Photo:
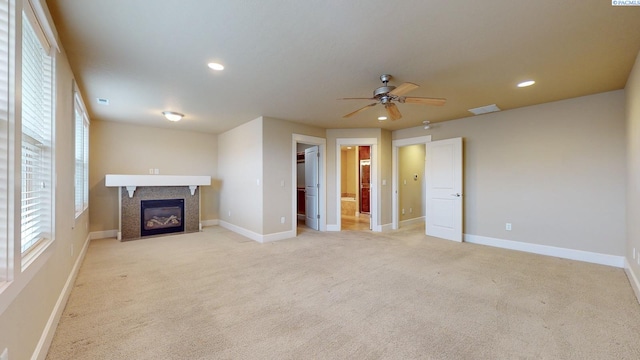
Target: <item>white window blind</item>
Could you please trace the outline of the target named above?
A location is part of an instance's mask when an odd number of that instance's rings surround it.
[[[75,209],[76,217],[80,215],[88,206],[88,169],[89,121],[81,98],[79,92],[75,91],[74,97],[75,131]]]
[[[21,199],[21,248],[22,254],[26,253],[43,239],[51,238],[52,220],[52,104],[52,71],[53,59],[48,53],[49,47],[40,40],[42,31],[37,24],[30,21],[26,8],[23,14],[22,39],[22,122]]]

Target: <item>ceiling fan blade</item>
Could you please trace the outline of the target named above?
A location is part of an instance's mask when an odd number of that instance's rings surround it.
[[[407,93],[418,88],[420,86],[413,83],[407,82],[405,82],[397,87],[393,90],[389,92],[390,95],[399,96],[403,94]]]
[[[374,98],[338,98],[340,99],[336,99],[339,100],[377,100]]]
[[[394,103],[390,103],[388,104],[384,104],[390,119],[393,120],[397,120],[401,118],[402,118],[402,116],[399,110],[395,104]]]
[[[441,98],[435,98],[413,97],[405,97],[404,99],[404,103],[418,104],[429,105],[441,106],[445,104],[446,100],[447,99]]]
[[[348,114],[343,116],[343,118],[347,118],[352,116],[356,114],[369,108],[370,107],[374,106],[378,103],[374,103],[370,104]]]

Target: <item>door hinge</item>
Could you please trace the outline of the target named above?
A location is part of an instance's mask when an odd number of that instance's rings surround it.
[[[316,152],[318,159],[320,156],[319,152],[318,151],[317,154]]]
[[[317,186],[318,190],[320,188],[320,184],[318,182]]]
[[[320,214],[318,214],[317,217],[317,219],[320,219]]]

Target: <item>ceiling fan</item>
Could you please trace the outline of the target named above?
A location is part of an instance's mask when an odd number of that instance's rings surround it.
[[[384,74],[379,77],[384,85],[374,90],[372,98],[343,98],[338,100],[373,100],[377,101],[343,116],[343,118],[348,118],[358,113],[376,105],[379,103],[383,105],[388,113],[388,117],[392,120],[397,120],[402,117],[401,113],[394,102],[441,106],[445,104],[446,99],[440,98],[414,97],[409,97],[401,96],[419,87],[415,83],[405,82],[397,87],[388,85],[388,83],[392,76],[388,74]]]

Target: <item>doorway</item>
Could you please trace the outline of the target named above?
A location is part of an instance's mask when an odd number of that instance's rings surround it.
[[[326,231],[326,185],[326,164],[325,159],[326,155],[326,139],[303,135],[293,134],[292,140],[292,203],[291,210],[292,228],[297,234],[304,229]]]
[[[371,167],[370,146],[355,146],[349,145],[340,147],[341,167],[340,186],[340,206],[341,230],[371,230],[370,218],[371,204],[370,190],[371,184]]]
[[[378,212],[377,169],[376,157],[377,153],[377,138],[345,138],[336,140],[336,222],[335,231],[347,230],[351,229],[381,231],[378,225]],[[343,214],[343,202],[351,202],[345,205],[349,210],[349,214]],[[343,186],[343,179],[347,185]]]
[[[396,140],[392,140],[392,229],[397,229],[402,226],[411,224],[413,222],[424,221],[426,209],[425,188],[426,173],[425,170],[426,144],[431,142],[431,135],[412,138]],[[415,195],[420,195],[420,199],[415,199]]]

